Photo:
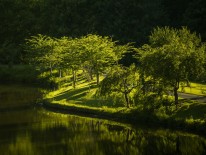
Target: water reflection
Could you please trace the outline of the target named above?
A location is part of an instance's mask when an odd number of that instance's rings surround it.
[[[109,121],[86,118],[72,115],[59,114],[47,111],[41,108],[35,107],[31,107],[28,109],[23,109],[15,111],[0,112],[0,149],[2,155],[38,155],[80,155],[110,155],[114,154],[117,155],[156,154],[190,154],[197,155],[206,153],[206,139],[192,134],[177,132],[173,132],[165,130],[156,130],[141,128],[134,128],[128,125],[118,123]]]

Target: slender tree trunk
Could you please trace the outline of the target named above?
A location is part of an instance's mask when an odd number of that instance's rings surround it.
[[[124,95],[127,106],[128,109],[129,107],[129,100],[127,92],[125,92]]]
[[[50,71],[50,76],[52,76],[52,74],[53,70],[51,66]]]
[[[99,85],[99,74],[98,70],[96,74],[97,86]]]
[[[127,134],[126,138],[127,136],[126,141],[129,142],[130,132],[128,128],[127,130]]]
[[[69,73],[68,69],[66,69],[66,70],[66,74],[68,77]]]
[[[93,80],[92,70],[90,68],[89,71],[90,79]]]
[[[62,75],[62,71],[63,70],[59,69],[59,76],[61,79]]]
[[[53,72],[52,68],[52,64],[50,62],[50,76],[52,76],[52,72]]]
[[[178,92],[177,92],[179,88],[179,80],[176,80],[176,83],[173,90],[174,91],[175,103],[177,109],[178,106]]]
[[[73,87],[75,90],[76,86],[76,72],[73,68],[72,72],[73,76]]]
[[[125,99],[127,106],[128,109],[129,107],[129,102],[128,93],[127,89],[128,91],[127,84],[127,79],[123,79],[123,81],[124,93],[123,91]]]
[[[178,103],[178,95],[177,90],[179,90],[175,87],[174,86],[174,91],[175,103],[177,109]]]

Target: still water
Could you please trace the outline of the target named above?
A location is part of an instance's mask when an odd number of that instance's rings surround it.
[[[42,96],[38,92],[36,88],[21,86],[1,86],[0,87],[0,154],[3,155],[114,155],[138,155],[144,154],[153,155],[170,154],[174,155],[179,154],[197,155],[206,154],[206,139],[197,135],[160,129],[153,129],[138,127],[133,127],[129,125],[119,123],[105,120],[95,119],[51,112],[35,105],[35,100]]]

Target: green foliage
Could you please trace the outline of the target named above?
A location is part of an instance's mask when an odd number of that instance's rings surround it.
[[[156,80],[160,81],[165,85],[171,86],[173,89],[175,94],[175,98],[176,104],[178,101],[177,90],[179,89],[180,81],[187,82],[188,78],[192,75],[196,76],[201,75],[204,70],[205,56],[205,46],[202,45],[199,37],[197,37],[195,33],[191,33],[188,29],[184,28],[178,30],[172,28],[166,27],[164,28],[159,28],[155,29],[150,37],[151,46],[149,45],[144,45],[139,51],[142,55],[141,59],[142,69],[147,76],[150,76]]]
[[[108,66],[112,64],[113,58],[113,54],[114,56],[113,50],[115,46],[114,42],[108,37],[104,37],[96,35],[91,35],[92,34],[80,38],[81,48],[82,52],[83,51],[82,55],[83,53],[84,62],[96,71],[102,71],[104,66]]]
[[[107,67],[111,66],[114,60],[114,58],[113,58],[115,54],[113,51],[115,44],[109,37],[104,37],[96,35],[88,35],[84,37],[81,37],[80,40],[82,53],[82,57],[83,63],[82,62],[83,67],[89,71],[93,71],[96,74],[97,78],[97,84],[99,84],[99,74],[103,72]]]
[[[80,52],[78,39],[73,39],[65,37],[63,37],[59,39],[58,40],[57,48],[59,49],[59,54],[62,54],[61,61],[62,61],[61,66],[61,67],[66,68],[70,67],[75,70],[79,68],[80,67],[81,59],[81,52]]]
[[[29,62],[32,63],[33,63],[39,66],[47,68],[51,68],[50,69],[52,73],[52,68],[59,63],[61,58],[61,54],[59,51],[56,40],[50,37],[39,34],[40,35],[34,36],[33,36],[29,39],[26,40],[26,49],[29,53],[28,59],[30,59]]]
[[[129,96],[133,89],[138,87],[139,85],[138,81],[139,77],[137,73],[136,69],[137,68],[133,65],[128,68],[123,66],[113,66],[113,67],[109,73],[106,76],[101,83],[100,87],[99,94],[105,96],[109,96],[114,92],[118,93],[117,94],[121,93],[125,100],[125,104],[126,104],[128,108],[131,104],[131,101],[129,101]]]
[[[63,37],[59,39],[46,36],[39,34],[40,35],[34,36],[26,40],[25,50],[28,51],[29,54],[27,58],[29,63],[35,64],[43,68],[49,68],[52,76],[53,67],[60,70],[63,69],[71,69],[73,74],[73,85],[75,89],[76,73],[77,69],[82,69],[86,71],[92,80],[92,74],[95,73],[97,77],[97,86],[100,80],[99,78],[100,74],[104,73],[112,64],[117,63],[122,57],[124,53],[129,52],[132,48],[131,44],[123,45],[117,45],[108,37],[104,37],[90,34],[86,36],[82,36],[81,38],[73,38]]]

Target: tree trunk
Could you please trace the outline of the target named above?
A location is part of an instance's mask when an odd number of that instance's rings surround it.
[[[174,91],[175,103],[177,109],[178,103],[178,95],[177,90],[179,90],[175,87],[174,86]]]
[[[142,73],[141,75],[140,73],[140,78],[142,86],[142,91],[144,96],[146,93],[146,88],[145,84],[144,73]]]
[[[50,76],[52,76],[52,72],[53,72],[52,68],[52,64],[50,62]]]
[[[96,74],[97,86],[99,85],[99,74],[98,70]]]
[[[123,79],[123,81],[124,93],[123,91],[125,99],[127,106],[128,109],[129,107],[129,102],[128,93],[127,89],[128,91],[127,84],[127,79]]]
[[[177,109],[178,106],[178,92],[177,92],[179,88],[179,80],[176,80],[176,83],[173,90],[174,91],[175,103]]]
[[[126,92],[124,93],[126,104],[127,104],[127,108],[129,108],[129,101],[128,94]]]
[[[76,86],[76,71],[74,70],[72,70],[73,78],[73,87],[75,90]]]
[[[67,68],[66,70],[66,76],[70,75],[69,74],[69,70]]]
[[[62,71],[63,70],[59,69],[59,76],[61,79],[62,75]]]
[[[92,70],[89,70],[89,75],[91,80],[93,80]]]

